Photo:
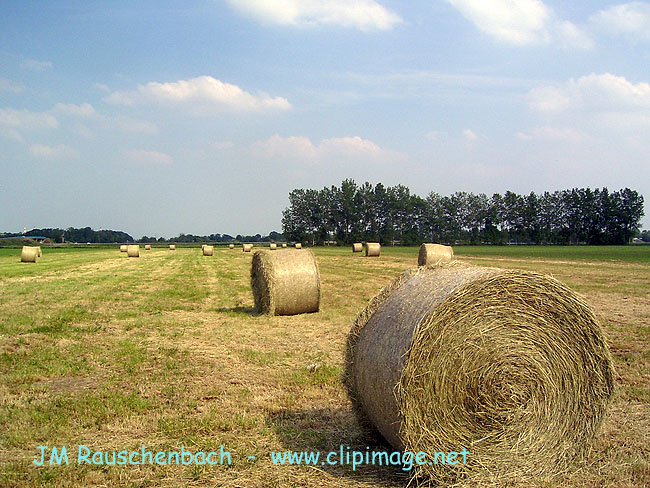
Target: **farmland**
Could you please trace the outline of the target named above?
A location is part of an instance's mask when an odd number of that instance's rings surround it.
[[[38,264],[19,263],[19,249],[0,249],[0,486],[244,486],[407,487],[408,477],[400,468],[329,466],[273,466],[270,451],[332,451],[343,445],[352,449],[383,448],[359,428],[341,382],[346,335],[356,314],[392,278],[417,262],[417,248],[383,248],[379,259],[353,255],[348,248],[315,248],[321,275],[322,297],[320,313],[285,317],[255,315],[249,280],[251,254],[215,247],[214,257],[202,257],[199,246],[142,250],[140,259],[129,259],[115,247],[47,248]],[[529,270],[552,274],[588,299],[604,328],[616,369],[616,393],[600,435],[591,452],[575,466],[577,471],[544,486],[591,486],[636,487],[650,484],[650,246],[596,247],[493,247],[455,248],[457,258],[477,265]],[[36,467],[32,462],[42,445],[76,447],[83,444],[95,451],[139,450],[143,445],[152,452],[176,450],[218,451],[221,445],[233,455],[230,466],[106,466],[80,465]]]

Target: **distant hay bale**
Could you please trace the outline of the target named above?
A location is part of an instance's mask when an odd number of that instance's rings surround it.
[[[298,249],[302,249],[302,244],[300,243],[295,243],[295,248]]]
[[[30,246],[23,246],[21,252],[21,262],[31,262],[36,263],[39,257],[38,252],[38,248]]]
[[[127,256],[130,257],[140,257],[140,254],[139,249],[140,251],[139,245],[128,245],[127,248]]]
[[[214,252],[214,246],[206,245],[204,245],[202,250],[203,256],[213,256]]]
[[[452,247],[438,244],[423,243],[419,248],[418,261],[418,266],[433,265],[450,262],[454,260],[454,255]]]
[[[243,245],[242,243],[242,251],[245,252],[251,252],[253,248],[253,244],[248,243],[244,243]]]
[[[230,243],[232,244],[229,244],[229,249],[234,249],[235,245],[234,247],[234,244]]]
[[[169,250],[176,250],[176,246],[172,244],[169,245]]]
[[[120,252],[127,252],[127,245],[120,245]]]
[[[287,248],[287,243],[282,243],[282,248]]]
[[[266,250],[258,251],[253,255],[251,270],[251,282],[256,308],[263,313],[274,315],[293,315],[303,313],[318,312],[320,303],[320,282],[318,266],[311,250],[307,249],[297,251],[288,249],[271,252]]]
[[[353,253],[362,252],[363,248],[363,247],[362,243],[353,243],[352,247]]]
[[[36,247],[38,251],[38,256],[39,258],[42,257],[42,251],[41,246],[36,246]]]
[[[147,244],[145,246],[145,250],[151,250],[151,245]]]
[[[469,485],[480,486],[497,481],[500,486],[564,472],[595,438],[613,392],[613,371],[610,354],[593,312],[582,298],[552,277],[531,272],[475,267],[456,262],[408,270],[382,290],[358,316],[348,338],[346,354],[346,386],[357,408],[396,449],[427,453],[429,461],[439,452],[469,451],[467,463],[422,465],[416,474],[446,485],[462,480]]]
[[[365,256],[376,257],[380,256],[381,245],[378,243],[366,243],[365,250]]]
[[[277,244],[275,243],[271,243],[269,247],[271,251],[272,250],[276,250],[277,248]]]

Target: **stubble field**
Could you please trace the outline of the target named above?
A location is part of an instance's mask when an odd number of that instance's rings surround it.
[[[46,249],[38,264],[19,263],[19,249],[0,249],[0,487],[97,486],[354,487],[406,487],[410,477],[398,467],[362,467],[353,472],[351,466],[273,466],[271,451],[332,451],[341,447],[387,449],[360,430],[341,382],[345,339],[356,314],[386,284],[404,270],[417,264],[417,248],[383,248],[380,258],[366,258],[345,248],[315,248],[321,275],[322,299],[320,313],[285,317],[256,316],[249,281],[251,254],[218,248],[213,257],[203,257],[199,246],[170,251],[166,248],[142,249],[140,259],[129,258],[116,248]],[[576,472],[541,486],[628,487],[650,486],[650,246],[616,248],[462,247],[455,249],[458,259],[478,265],[548,272],[587,298],[603,325],[616,367],[616,392],[598,440],[586,458],[576,464]],[[76,454],[79,444],[96,451],[139,450],[143,444],[149,451],[218,451],[221,445],[232,455],[230,466],[76,465]],[[36,446],[65,446],[71,454],[70,465],[36,466],[31,460],[41,457]]]

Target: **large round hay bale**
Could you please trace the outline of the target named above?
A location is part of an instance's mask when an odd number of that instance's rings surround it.
[[[271,243],[269,247],[270,250],[276,250],[277,248],[277,244],[275,243]]]
[[[206,245],[204,245],[202,250],[203,256],[213,256],[214,252],[214,246]]]
[[[176,245],[172,244],[169,245],[169,250],[176,250]]]
[[[128,245],[127,248],[127,256],[130,257],[140,257],[140,254],[139,249],[140,251],[139,245]]]
[[[302,249],[302,244],[300,243],[295,243],[295,248],[298,249]]]
[[[245,252],[251,252],[253,248],[253,244],[248,243],[244,243],[243,245],[242,243],[242,251]]]
[[[120,252],[127,252],[127,245],[120,245]]]
[[[365,250],[365,256],[376,257],[380,256],[380,252],[381,246],[379,243],[366,243]]]
[[[36,247],[28,246],[23,246],[21,250],[21,262],[31,262],[36,263],[38,259],[38,250]]]
[[[320,303],[320,282],[318,266],[311,250],[281,250],[274,252],[264,250],[256,252],[253,256],[251,271],[251,281],[256,308],[262,312],[273,315],[292,315],[318,311]]]
[[[146,250],[151,250],[151,246],[150,244],[146,244],[144,248]]]
[[[232,244],[229,244],[229,249],[234,249],[235,245],[234,247],[234,244],[230,243]]]
[[[353,253],[362,252],[363,248],[363,247],[362,243],[353,243],[352,248]]]
[[[287,243],[282,243],[282,248],[287,248]]]
[[[462,479],[477,487],[498,479],[500,485],[555,474],[567,469],[597,433],[613,391],[613,371],[610,354],[595,316],[584,300],[551,276],[492,268],[471,267],[458,262],[408,270],[380,292],[358,316],[348,338],[346,357],[346,383],[351,397],[361,412],[396,449],[427,453],[427,458],[433,461],[436,452],[458,452],[467,449],[466,463],[422,465],[417,472],[439,482]]]
[[[452,247],[438,244],[424,243],[419,247],[418,262],[418,266],[433,265],[450,262],[454,260],[454,255]]]

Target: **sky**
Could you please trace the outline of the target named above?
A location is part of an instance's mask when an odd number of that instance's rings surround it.
[[[135,237],[222,233],[234,235],[281,231],[281,219],[291,189],[337,186],[345,178],[391,186],[402,183],[419,195],[465,191],[477,193],[551,191],[580,187],[632,188],[646,196],[644,227],[650,229],[650,2],[519,0],[319,0],[54,1],[0,0],[0,231],[17,232],[24,228],[69,227],[122,230]]]

